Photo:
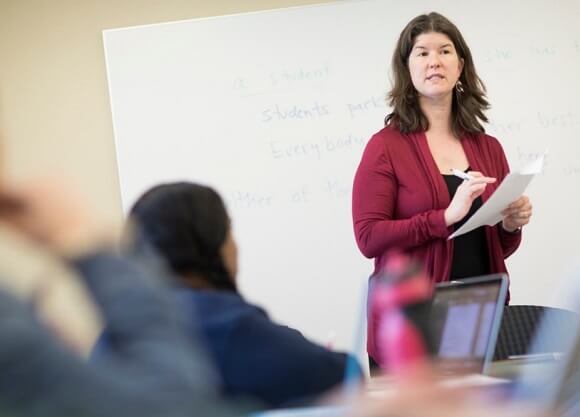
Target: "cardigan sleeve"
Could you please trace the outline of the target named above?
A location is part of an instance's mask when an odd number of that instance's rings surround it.
[[[496,226],[499,230],[500,241],[502,248],[504,259],[508,257],[516,251],[519,246],[521,242],[522,236],[522,232],[521,230],[515,233],[511,233],[503,229],[501,223]]]
[[[434,239],[443,239],[449,236],[451,229],[446,226],[444,218],[444,209],[436,209],[428,210],[406,219],[396,219],[395,214],[397,195],[399,186],[396,172],[384,144],[385,138],[377,133],[368,143],[356,172],[353,185],[352,206],[353,225],[357,244],[361,252],[368,258],[376,257],[390,249],[405,249],[415,247]]]

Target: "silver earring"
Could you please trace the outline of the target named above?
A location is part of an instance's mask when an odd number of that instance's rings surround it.
[[[457,94],[461,94],[464,93],[464,87],[461,81],[459,79],[456,83],[455,88]]]

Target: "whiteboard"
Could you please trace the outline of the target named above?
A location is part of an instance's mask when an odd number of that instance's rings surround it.
[[[508,260],[513,303],[553,304],[549,296],[577,253],[580,209],[578,180],[580,173],[579,150],[580,44],[579,1],[536,1],[405,1],[350,1],[104,31],[104,41],[123,206],[126,211],[141,192],[158,182],[187,179],[215,186],[227,201],[240,251],[240,284],[242,292],[252,301],[264,306],[275,319],[295,327],[322,344],[333,337],[339,349],[353,346],[361,292],[372,269],[372,261],[362,257],[355,244],[351,219],[352,178],[369,135],[382,128],[387,109],[384,98],[389,86],[389,62],[397,37],[404,26],[412,17],[435,8],[457,24],[472,49],[478,71],[487,86],[492,107],[488,132],[501,140],[513,170],[525,164],[550,148],[544,174],[534,180],[528,192],[536,211],[519,250]]]

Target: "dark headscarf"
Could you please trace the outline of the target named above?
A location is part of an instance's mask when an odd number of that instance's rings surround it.
[[[185,278],[192,275],[205,280],[204,284],[216,289],[236,291],[236,287],[225,266],[220,251],[226,239],[230,226],[230,221],[223,201],[216,191],[209,187],[187,182],[179,182],[157,185],[146,192],[136,201],[129,214],[136,228],[134,248],[145,243],[138,240],[144,239],[166,260],[171,270],[177,275]]]

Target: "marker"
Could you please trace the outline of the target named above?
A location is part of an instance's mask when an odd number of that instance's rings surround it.
[[[460,178],[464,180],[472,180],[473,178],[473,177],[466,173],[460,170],[456,169],[451,169],[452,174],[455,176]]]

